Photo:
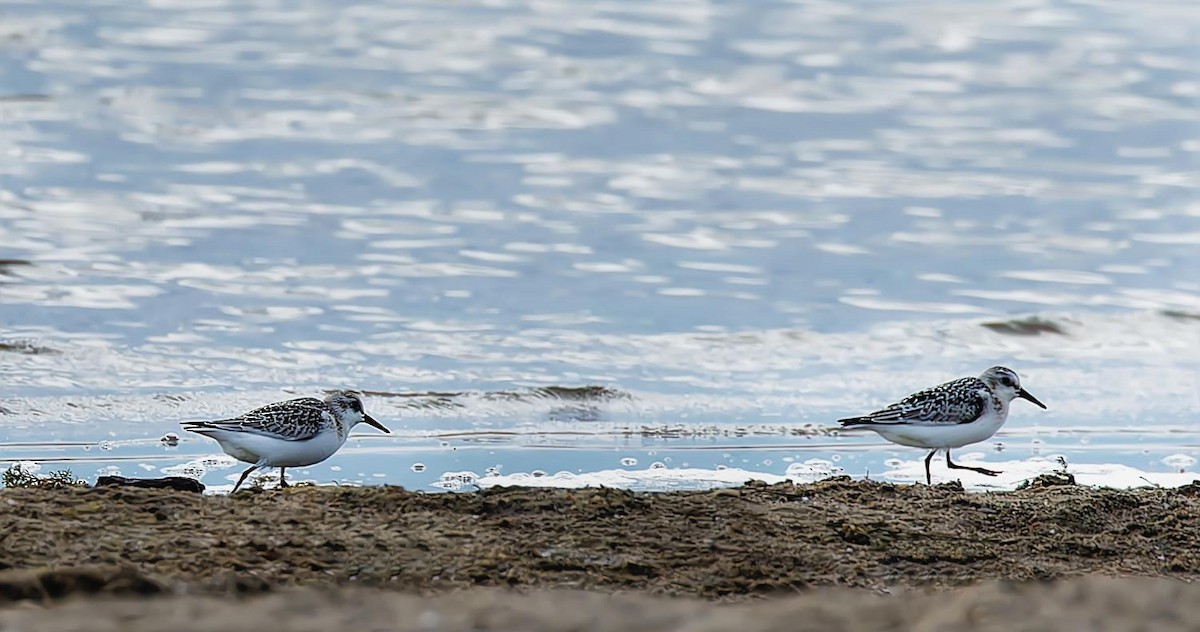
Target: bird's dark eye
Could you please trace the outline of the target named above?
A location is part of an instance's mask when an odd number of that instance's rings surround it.
[[[1013,386],[1014,382],[1011,378],[1006,376],[1006,377],[1001,378],[1001,383],[1006,386]]]

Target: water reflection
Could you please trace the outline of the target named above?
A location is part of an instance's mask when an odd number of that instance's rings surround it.
[[[1200,283],[1194,35],[1187,3],[999,3],[983,6],[924,0],[900,8],[863,3],[570,1],[251,4],[217,1],[132,4],[107,0],[39,3],[0,0],[0,70],[0,315],[3,430],[21,458],[92,458],[106,468],[119,458],[84,456],[76,444],[160,438],[184,418],[224,415],[296,393],[360,387],[414,431],[392,444],[364,438],[341,477],[427,484],[443,472],[579,470],[503,443],[506,453],[425,460],[422,474],[385,457],[391,447],[410,456],[441,432],[577,432],[573,459],[603,471],[611,436],[650,442],[698,437],[752,454],[739,427],[801,428],[993,363],[1015,365],[1056,402],[1045,420],[1012,419],[1016,434],[1058,428],[1192,428],[1200,397]],[[191,462],[205,448],[184,439],[173,454],[139,443],[131,460]],[[1126,437],[1102,456],[1151,469],[1179,451],[1162,447],[1145,463]],[[571,398],[563,390],[589,384],[622,396]],[[807,457],[825,459],[844,447],[821,446]],[[873,445],[874,469],[888,458]]]

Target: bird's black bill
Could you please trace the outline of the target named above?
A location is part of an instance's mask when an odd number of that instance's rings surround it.
[[[1023,389],[1020,389],[1017,394],[1020,398],[1026,399],[1031,402],[1044,409],[1047,409],[1047,406],[1041,402],[1036,398],[1032,395]]]
[[[364,413],[363,416],[363,421],[368,424],[377,429],[385,433],[390,433],[390,431],[379,422],[375,419],[369,415]]]

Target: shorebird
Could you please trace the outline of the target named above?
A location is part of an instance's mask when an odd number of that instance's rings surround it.
[[[1017,374],[1010,369],[995,365],[976,377],[960,378],[916,393],[868,415],[837,420],[844,428],[864,427],[874,431],[888,441],[906,446],[932,449],[924,461],[927,484],[931,484],[930,464],[933,457],[939,450],[945,450],[947,468],[971,470],[991,477],[1001,473],[986,468],[965,466],[951,462],[950,450],[989,439],[1006,422],[1010,403],[1019,396],[1045,409],[1045,405],[1021,387]]]
[[[244,471],[233,488],[234,493],[251,472],[263,467],[280,467],[280,487],[287,487],[284,474],[286,468],[308,466],[330,458],[345,442],[351,429],[359,423],[366,423],[386,433],[391,432],[365,411],[359,395],[349,391],[335,391],[324,399],[302,398],[269,404],[233,418],[214,421],[195,421],[182,423],[183,429],[215,439],[225,453],[252,466]]]

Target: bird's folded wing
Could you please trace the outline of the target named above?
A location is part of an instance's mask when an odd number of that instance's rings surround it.
[[[323,403],[319,400],[309,398],[276,403],[262,407],[239,417],[224,420],[197,422],[186,422],[184,425],[187,430],[199,431],[206,429],[251,433],[289,441],[300,441],[310,439],[320,433],[324,426],[324,416],[328,414]]]
[[[970,423],[980,418],[986,410],[987,399],[980,391],[974,390],[935,388],[919,392],[885,408],[862,417],[842,420],[844,425],[862,424],[947,425]]]

